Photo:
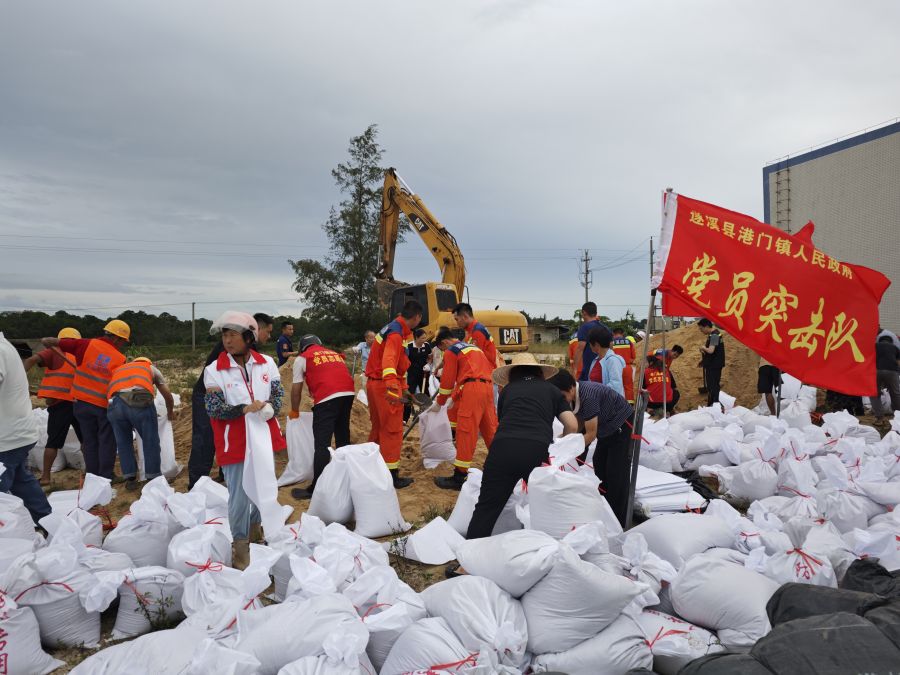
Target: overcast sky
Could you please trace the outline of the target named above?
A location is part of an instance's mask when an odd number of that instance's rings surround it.
[[[85,309],[103,317],[129,307],[189,317],[192,300],[199,316],[213,317],[227,307],[299,315],[288,258],[323,256],[327,243],[320,226],[339,197],[329,171],[346,157],[347,140],[377,122],[387,165],[394,166],[456,237],[466,258],[472,305],[568,316],[585,298],[578,278],[579,250],[589,248],[595,270],[589,297],[614,319],[629,309],[646,316],[649,237],[658,236],[660,191],[666,188],[762,218],[762,168],[765,162],[900,116],[900,2],[791,1],[565,2],[515,0],[340,2],[193,0],[38,2],[11,0],[0,5],[0,309]],[[438,279],[437,266],[414,235],[400,248],[396,277],[412,282]]]

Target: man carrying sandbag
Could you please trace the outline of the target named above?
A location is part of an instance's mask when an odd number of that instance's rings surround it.
[[[495,434],[498,422],[493,403],[493,390],[491,378],[494,368],[482,350],[477,346],[457,340],[447,327],[439,329],[435,342],[444,355],[442,374],[437,399],[430,410],[437,411],[450,399],[457,413],[456,445],[457,449],[453,475],[449,477],[438,477],[433,480],[437,486],[444,489],[460,490],[467,477],[468,470],[471,466],[479,431],[489,448]]]
[[[606,385],[593,382],[576,381],[568,371],[560,371],[549,379],[562,393],[572,407],[580,426],[584,428],[585,450],[596,438],[597,444],[593,460],[594,472],[601,482],[601,490],[605,490],[606,498],[621,524],[625,525],[630,479],[629,446],[631,438],[631,426],[629,420],[634,416],[634,410],[624,397]]]
[[[133,430],[140,436],[143,446],[146,481],[161,476],[161,449],[155,401],[155,392],[157,387],[165,402],[168,420],[174,420],[174,398],[161,372],[145,357],[138,357],[114,370],[109,384],[107,417],[114,433],[122,472],[127,490],[136,490],[138,486],[137,477],[138,469],[134,453]]]
[[[329,447],[333,437],[335,449],[350,444],[350,418],[355,392],[354,384],[343,355],[325,347],[316,335],[309,334],[302,337],[293,366],[293,382],[291,392],[291,409],[288,415],[290,419],[298,419],[304,381],[308,384],[313,403],[313,436],[314,440],[313,479],[309,488],[292,488],[291,495],[296,499],[310,499],[317,481],[330,459]]]

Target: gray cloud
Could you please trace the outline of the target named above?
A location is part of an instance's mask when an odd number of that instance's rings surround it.
[[[377,121],[386,156],[459,240],[467,259],[472,300],[567,316],[584,298],[576,276],[579,248],[590,248],[597,267],[591,296],[616,317],[629,305],[639,314],[646,312],[647,262],[602,269],[639,256],[626,253],[658,231],[660,190],[667,187],[761,217],[761,169],[765,161],[896,116],[900,107],[900,43],[894,38],[900,7],[888,3],[852,6],[839,2],[680,3],[506,2],[398,3],[203,2],[170,4],[87,0],[54,5],[53,16],[35,3],[7,3],[0,24],[0,269],[1,307],[75,307],[251,300],[272,311],[298,311],[286,258],[322,256],[327,245],[319,226],[338,197],[329,170],[344,158],[348,139]],[[435,278],[437,271],[419,242],[412,239],[401,247],[396,276],[412,281]],[[190,305],[172,304],[169,311],[186,317]],[[199,306],[211,317],[222,305]]]

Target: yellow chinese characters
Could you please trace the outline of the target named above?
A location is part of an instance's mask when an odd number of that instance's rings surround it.
[[[836,315],[826,339],[823,358],[827,359],[830,353],[836,350],[845,344],[849,344],[854,360],[859,363],[863,362],[864,358],[857,345],[853,336],[858,326],[858,322],[855,318],[847,321],[846,313],[842,312]]]
[[[708,284],[712,281],[718,281],[720,277],[718,271],[714,269],[716,264],[716,258],[704,252],[702,257],[698,256],[682,278],[682,283],[686,285],[688,295],[694,299],[698,304],[706,308],[710,307],[709,303],[703,301],[700,297]]]
[[[769,289],[760,306],[768,313],[759,315],[760,325],[755,332],[761,332],[769,328],[771,332],[771,338],[781,344],[782,339],[778,332],[775,321],[786,321],[788,308],[798,308],[798,296],[788,292],[784,285],[779,284],[779,291]]]
[[[755,278],[755,274],[748,271],[733,274],[733,289],[726,300],[725,307],[725,311],[718,314],[721,317],[734,316],[740,329],[743,329],[743,314],[746,308],[748,300],[748,288]]]
[[[826,332],[818,327],[823,321],[824,298],[819,298],[818,310],[810,314],[810,325],[805,327],[792,329],[788,331],[788,335],[793,337],[790,346],[791,349],[797,349],[806,348],[808,357],[813,356],[818,347],[818,337],[824,337]]]

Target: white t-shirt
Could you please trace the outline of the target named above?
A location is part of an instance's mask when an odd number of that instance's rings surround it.
[[[298,355],[295,358],[292,368],[293,378],[292,380],[293,384],[299,384],[304,382],[306,369],[306,361],[305,357]],[[355,391],[345,391],[341,392],[338,392],[326,397],[320,401],[315,401],[316,405],[320,404],[338,397],[355,395]]]
[[[16,350],[0,331],[0,453],[32,445],[38,441],[39,433],[32,411],[28,381],[21,358]]]

